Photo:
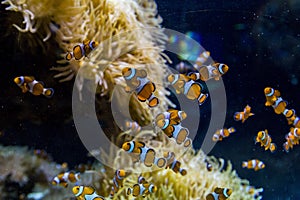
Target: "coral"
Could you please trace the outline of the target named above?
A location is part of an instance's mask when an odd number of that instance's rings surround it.
[[[155,83],[157,90],[156,94],[161,102],[155,113],[160,109],[165,109],[172,103],[166,99],[167,92],[165,88],[164,76],[168,71],[166,64],[167,57],[163,53],[166,38],[160,25],[162,19],[158,16],[155,2],[146,0],[70,0],[65,1],[53,0],[43,1],[31,0],[6,0],[1,2],[8,5],[7,10],[23,13],[25,28],[20,28],[20,25],[13,25],[19,30],[23,32],[46,32],[44,41],[50,37],[53,31],[55,34],[55,39],[63,52],[65,52],[62,56],[64,58],[66,52],[71,50],[77,44],[87,38],[99,42],[99,46],[95,50],[90,53],[89,57],[76,62],[67,62],[58,58],[58,63],[67,65],[62,67],[54,67],[51,69],[60,72],[54,77],[59,78],[65,77],[60,81],[67,81],[72,79],[77,73],[79,69],[83,69],[80,75],[87,79],[92,79],[101,87],[97,91],[104,95],[108,93],[110,95],[115,84],[125,86],[125,82],[121,75],[122,69],[127,66],[142,67],[147,71],[149,79]],[[77,88],[82,89],[83,82],[79,82]],[[143,108],[147,109],[146,105],[141,104]]]
[[[66,195],[66,191],[62,190],[58,188],[49,188],[49,183],[51,180],[62,168],[60,165],[38,157],[34,155],[33,151],[30,151],[25,147],[7,146],[9,147],[0,146],[0,191],[0,199],[19,199],[23,196],[36,190],[39,190],[39,192],[56,193],[60,193]]]
[[[115,158],[113,167],[117,169],[126,166],[126,170],[133,172],[124,180],[124,187],[117,193],[119,194],[115,199],[126,199],[124,188],[129,187],[136,182],[137,179],[140,174],[157,186],[158,189],[156,193],[149,195],[147,199],[188,199],[193,200],[204,199],[216,187],[232,188],[233,192],[230,199],[248,200],[253,199],[261,199],[261,196],[255,196],[244,189],[241,189],[241,185],[249,185],[249,181],[239,178],[233,168],[229,160],[225,169],[225,162],[223,159],[219,159],[205,155],[202,150],[196,151],[192,148],[187,149],[177,146],[176,141],[167,141],[163,139],[162,141],[156,141],[146,142],[147,146],[166,152],[166,151],[173,152],[178,156],[183,168],[187,169],[187,173],[184,177],[178,173],[174,173],[171,169],[160,169],[156,168],[152,171],[140,163],[134,164],[128,159],[121,149],[117,154],[118,156]],[[208,171],[206,165],[207,160],[212,166],[212,171]],[[143,131],[139,135],[150,134],[152,132]],[[258,193],[262,191],[262,188],[257,188],[254,193]],[[102,191],[103,194],[108,192]]]

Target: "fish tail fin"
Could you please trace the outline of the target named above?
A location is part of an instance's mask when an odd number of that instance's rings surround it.
[[[228,129],[229,133],[233,133],[237,131],[236,130],[234,127],[231,127]]]
[[[159,104],[159,100],[153,93],[148,100],[148,103],[149,107],[154,107],[158,105]]]
[[[51,88],[44,88],[43,91],[43,95],[49,98],[51,98],[53,96],[54,92],[55,91]]]
[[[277,147],[275,143],[271,143],[270,145],[270,149],[271,153],[274,153],[276,151]]]
[[[249,165],[248,164],[247,161],[243,161],[242,163],[242,167],[245,168]]]
[[[208,94],[206,94],[200,93],[199,97],[198,98],[198,103],[200,107],[206,100],[208,96]]]

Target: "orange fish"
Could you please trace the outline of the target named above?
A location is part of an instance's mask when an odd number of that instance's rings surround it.
[[[183,143],[185,148],[191,145],[192,143],[192,141],[189,137],[188,139],[189,131],[189,130],[181,125],[181,123],[177,123],[174,121],[167,119],[162,119],[158,121],[157,120],[156,125],[160,128],[161,128],[166,135],[170,138],[174,138],[175,139],[177,144],[180,145]]]
[[[206,200],[225,200],[232,194],[232,190],[227,188],[220,188],[218,187],[213,190],[215,191],[211,193],[206,196]]]
[[[285,137],[286,141],[283,145],[283,147],[286,152],[290,152],[288,151],[293,148],[294,145],[298,145],[299,144],[300,134],[300,129],[292,127],[291,126],[290,131]]]
[[[264,146],[266,151],[267,150],[268,150],[269,148],[272,153],[276,150],[277,147],[275,143],[272,143],[272,140],[269,134],[268,135],[268,131],[267,129],[264,131],[259,131],[255,140],[255,143],[261,143],[261,146]]]
[[[283,112],[283,113],[287,120],[289,125],[293,124],[296,118],[297,118],[296,113],[294,109],[285,109]]]
[[[54,92],[55,91],[51,88],[44,88],[44,86],[42,82],[36,81],[34,77],[30,76],[19,76],[14,79],[14,82],[21,88],[23,93],[29,92],[36,96],[41,95],[43,95],[50,98],[51,97],[53,96]]]
[[[164,152],[164,156],[166,159],[168,164],[167,164],[166,168],[168,168],[172,169],[175,173],[179,173],[178,172],[183,176],[185,176],[187,174],[187,170],[182,168],[181,167],[181,162],[180,162],[175,158],[175,154],[172,152]]]
[[[175,90],[177,94],[183,93],[188,99],[193,100],[197,100],[199,105],[202,105],[206,100],[208,96],[208,94],[206,94],[202,93],[203,87],[200,83],[194,81],[187,76],[186,76],[182,74],[172,74],[167,77],[168,82],[172,85]]]
[[[141,131],[141,126],[135,121],[130,121],[126,120],[125,122],[125,126],[127,130],[130,130],[133,134],[137,133]]]
[[[245,107],[243,112],[236,112],[234,115],[234,120],[237,121],[242,121],[243,124],[247,118],[248,120],[248,117],[252,116],[255,114],[251,113],[251,107],[249,105],[245,105],[247,106]]]
[[[77,200],[104,200],[106,199],[102,196],[98,195],[93,187],[89,186],[74,186],[72,190],[73,194],[76,196]]]
[[[178,110],[174,109],[169,109],[165,112],[161,113],[157,115],[155,119],[156,123],[160,120],[164,119],[168,119],[174,122],[174,124],[182,123],[180,122],[185,119],[187,116],[187,114],[183,111]]]
[[[225,128],[217,130],[214,134],[212,138],[212,140],[216,142],[218,141],[222,141],[224,137],[225,138],[228,137],[230,134],[235,132],[236,131],[235,128],[232,127],[228,129]]]
[[[264,90],[265,98],[266,96],[266,101],[265,106],[272,106],[280,95],[281,95],[279,91],[274,89],[270,87],[266,87]]]
[[[68,182],[72,182],[73,183],[79,181],[80,177],[79,173],[75,173],[71,171],[72,172],[63,172],[57,175],[57,176],[53,178],[52,183],[54,185],[63,185],[61,186],[66,187],[68,186]]]
[[[221,76],[223,76],[229,69],[229,68],[226,64],[220,63],[213,63],[215,64],[204,66],[202,66],[199,70],[199,75],[201,80],[204,81],[209,81],[207,80],[212,79],[219,80]]]
[[[157,97],[153,94],[156,89],[155,84],[148,79],[147,78],[147,72],[143,69],[138,69],[126,67],[122,69],[122,74],[126,82],[127,86],[125,87],[125,91],[128,92],[135,91],[136,94],[139,100],[139,101],[144,102],[148,99],[148,106],[150,107],[154,107],[158,105],[159,101]]]
[[[113,184],[110,194],[111,199],[114,195],[114,194],[118,192],[121,187],[123,187],[123,181],[126,176],[126,171],[122,169],[118,169],[120,170],[116,170],[113,180]]]
[[[196,68],[199,72],[200,67],[204,65],[204,64],[208,59],[210,56],[210,52],[208,51],[204,51],[197,57],[196,62],[194,66],[194,68]]]
[[[272,106],[276,114],[281,114],[285,111],[287,104],[287,102],[283,100],[281,96],[280,97],[280,92],[277,90],[272,89],[274,88],[266,87],[264,90],[265,95],[266,99],[265,107],[266,106]]]
[[[262,169],[266,168],[265,167],[265,164],[261,161],[257,159],[251,159],[253,160],[244,161],[242,162],[242,166],[243,168],[254,169],[256,171]]]
[[[89,39],[85,39],[81,44],[74,46],[73,51],[74,52],[68,52],[66,55],[66,60],[72,60],[70,59],[75,58],[77,60],[78,60],[85,56],[86,57],[92,50],[98,46],[98,42],[87,40]]]
[[[139,176],[138,179],[138,184],[133,185],[133,187],[132,188],[128,188],[127,193],[127,195],[133,194],[131,195],[135,197],[141,196],[143,197],[143,198],[152,193],[154,193],[157,191],[157,187],[154,184],[150,183],[147,182],[144,177]]]
[[[140,142],[130,141],[132,142],[126,142],[122,145],[122,149],[129,153],[132,157],[133,161],[135,162],[139,161],[145,164],[145,166],[150,167],[154,164],[158,166],[160,168],[164,167],[166,163],[166,159],[164,158],[162,158],[156,157],[156,153],[154,149],[146,147],[144,143]]]

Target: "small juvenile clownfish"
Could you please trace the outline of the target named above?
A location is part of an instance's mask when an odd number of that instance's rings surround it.
[[[35,80],[35,78],[31,76],[19,76],[14,79],[14,82],[21,88],[23,93],[29,92],[36,96],[41,95],[43,95],[50,98],[51,97],[53,96],[54,92],[55,91],[51,88],[44,88],[43,83]]]
[[[138,184],[133,185],[133,187],[132,188],[128,188],[127,193],[127,195],[133,194],[131,195],[135,197],[141,196],[143,197],[143,198],[152,193],[155,193],[157,191],[157,187],[153,184],[148,183],[144,177],[139,176],[138,179]]]
[[[213,79],[217,80],[221,79],[219,78],[228,72],[229,68],[226,64],[220,63],[213,63],[215,64],[204,66],[203,66],[198,70],[200,75],[200,80],[204,81],[208,81],[208,80],[213,78]]]
[[[135,121],[130,121],[126,120],[125,123],[126,130],[130,130],[133,134],[137,133],[141,131],[141,126]]]
[[[204,51],[197,57],[196,62],[194,66],[194,68],[198,70],[199,72],[199,70],[208,59],[210,56],[210,52],[208,51]]]
[[[285,109],[283,112],[283,113],[287,120],[289,125],[293,124],[296,118],[297,118],[296,113],[294,109]]]
[[[249,105],[245,105],[247,106],[245,107],[243,112],[236,112],[234,115],[234,120],[237,121],[242,121],[243,124],[248,118],[249,117],[254,115],[255,114],[251,113],[251,107]]]
[[[283,145],[283,149],[287,152],[289,152],[289,150],[293,148],[294,145],[298,145],[299,144],[300,134],[300,129],[292,127],[291,126],[290,131],[285,137],[286,141]]]
[[[242,167],[245,168],[250,169],[254,169],[256,171],[262,169],[266,168],[265,167],[265,164],[261,161],[257,159],[253,159],[248,161],[243,161],[242,163]]]
[[[77,200],[104,200],[106,199],[102,196],[98,195],[93,187],[89,186],[74,186],[72,189],[73,194],[76,196]]]
[[[267,129],[264,131],[259,131],[255,140],[255,143],[261,143],[261,146],[264,146],[266,151],[267,150],[268,150],[269,148],[272,153],[275,152],[275,151],[277,147],[275,143],[272,143],[272,140],[269,134],[268,135],[268,131]]]
[[[175,154],[172,152],[164,152],[164,157],[166,158],[167,162],[166,170],[168,168],[169,168],[175,172],[175,173],[179,173],[178,172],[183,176],[185,176],[187,174],[187,170],[182,168],[181,167],[181,162],[180,162],[175,158]]]
[[[156,123],[160,120],[164,119],[168,119],[172,121],[177,124],[179,123],[187,117],[187,114],[183,111],[178,110],[174,109],[169,109],[165,112],[161,113],[157,115],[155,119]]]
[[[124,150],[129,153],[132,153],[130,154],[132,157],[134,162],[138,162],[138,161],[142,162],[148,167],[152,167],[153,164],[157,165],[160,168],[164,167],[166,163],[166,159],[164,158],[159,158],[155,156],[156,154],[155,150],[151,148],[146,147],[144,143],[140,142],[130,141],[132,142],[127,142],[123,143],[122,148]]]
[[[177,123],[174,121],[167,119],[162,119],[156,122],[156,126],[157,126],[162,129],[163,132],[170,138],[174,138],[177,144],[180,145],[183,143],[184,147],[189,147],[192,143],[192,141],[189,137],[188,139],[189,131],[189,130],[181,125],[181,123]]]
[[[235,132],[236,131],[235,128],[231,127],[229,129],[225,128],[217,130],[214,134],[212,138],[212,140],[215,142],[224,140],[222,139],[228,137],[229,137],[230,134]]]
[[[244,191],[256,198],[257,197],[260,195],[260,192],[263,192],[263,188],[257,189],[255,187],[248,185],[242,183],[240,187],[240,190],[243,191]]]
[[[113,180],[113,185],[110,193],[110,197],[113,197],[115,193],[117,193],[122,186],[123,188],[123,181],[126,176],[126,171],[122,169],[118,169],[120,170],[116,170]]]
[[[232,194],[232,190],[227,188],[220,188],[218,187],[213,190],[215,191],[211,193],[206,196],[206,200],[225,200]]]
[[[206,94],[202,93],[203,87],[200,83],[194,81],[190,78],[189,77],[182,74],[172,74],[167,77],[168,82],[172,85],[175,90],[177,94],[183,93],[188,99],[193,100],[197,100],[199,105],[202,105],[206,100],[208,96],[208,94]]]
[[[122,74],[125,80],[127,85],[125,88],[125,92],[130,92],[135,91],[136,94],[139,101],[144,102],[148,99],[148,104],[149,108],[157,106],[159,104],[159,100],[153,93],[155,92],[156,88],[155,84],[148,79],[147,78],[147,72],[143,69],[138,69],[126,67],[122,69]]]
[[[62,185],[63,187],[67,187],[69,182],[75,183],[76,182],[80,180],[80,175],[79,173],[75,173],[71,171],[72,172],[63,172],[59,174],[55,177],[54,177],[52,181],[52,185]]]
[[[98,42],[88,40],[87,38],[86,40],[82,41],[84,42],[80,44],[73,47],[73,52],[68,52],[66,55],[66,60],[71,60],[72,58],[76,58],[74,59],[78,60],[85,56],[86,57],[92,50],[98,46]]]

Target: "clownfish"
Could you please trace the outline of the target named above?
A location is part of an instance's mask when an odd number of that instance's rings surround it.
[[[82,41],[84,42],[80,44],[73,47],[73,51],[66,54],[66,60],[71,60],[72,58],[76,58],[74,59],[78,60],[85,56],[86,57],[92,50],[98,46],[98,42],[88,40],[87,38],[86,40]]]
[[[266,168],[265,167],[265,164],[261,161],[257,159],[253,159],[248,161],[243,161],[242,163],[242,167],[245,168],[250,169],[254,169],[256,171],[262,169]]]
[[[240,187],[240,188],[241,191],[245,191],[246,192],[254,197],[258,197],[263,190],[263,188],[257,189],[255,187],[248,185],[242,183]]]
[[[111,197],[113,197],[115,193],[117,193],[122,186],[123,188],[123,181],[126,176],[126,171],[122,169],[118,169],[120,170],[116,170],[115,174],[113,178],[113,185],[111,189],[110,196]]]
[[[181,162],[178,161],[175,157],[175,156],[174,152],[164,152],[164,156],[166,159],[167,160],[167,164],[166,169],[168,168],[172,170],[176,173],[178,173],[178,172],[183,176],[185,176],[187,174],[187,170],[182,168],[181,167]]]
[[[151,148],[146,147],[144,143],[140,142],[130,141],[132,142],[127,142],[123,143],[122,148],[124,150],[129,153],[132,153],[130,154],[132,157],[134,162],[135,162],[139,161],[144,163],[146,165],[144,166],[150,167],[154,164],[158,166],[160,168],[164,167],[166,163],[166,159],[164,158],[159,158],[155,156],[156,154],[155,150]]]
[[[268,135],[268,131],[267,129],[264,131],[259,131],[255,140],[255,143],[261,143],[261,146],[264,146],[266,151],[267,150],[268,150],[269,148],[272,153],[276,150],[277,147],[275,143],[272,143],[272,140],[269,134]]]
[[[287,120],[289,125],[293,124],[296,118],[297,118],[296,113],[294,109],[285,109],[283,112],[283,113]]]
[[[189,77],[182,74],[172,74],[167,77],[168,82],[172,85],[175,90],[177,94],[182,93],[189,99],[192,100],[197,100],[199,105],[202,105],[206,100],[208,96],[208,94],[206,94],[202,93],[203,87],[200,83],[194,81],[190,78]]]
[[[215,191],[211,193],[206,196],[206,200],[225,200],[232,194],[232,190],[227,188],[220,188],[218,187],[213,190]]]
[[[174,109],[168,109],[166,112],[160,113],[157,115],[155,119],[156,123],[160,120],[165,119],[167,119],[173,121],[173,122],[178,124],[179,123],[187,117],[187,114],[183,111],[178,110]]]
[[[208,81],[208,80],[213,78],[213,79],[217,80],[221,79],[219,78],[228,72],[229,68],[226,64],[220,63],[213,63],[215,64],[204,66],[203,66],[198,70],[199,72],[198,77],[199,75],[200,80],[204,81]],[[190,75],[191,76],[193,73],[190,74]]]
[[[204,65],[203,64],[207,61],[210,56],[210,52],[208,51],[204,51],[197,57],[196,62],[194,66],[194,68],[198,70],[199,72],[200,67]]]
[[[55,91],[51,88],[44,88],[44,86],[42,82],[36,81],[34,77],[30,76],[19,76],[14,79],[14,82],[21,88],[23,93],[29,92],[36,96],[41,95],[43,95],[50,98],[51,97],[53,96],[54,92]]]
[[[265,98],[266,96],[266,101],[265,106],[272,106],[280,95],[281,95],[279,91],[274,89],[270,87],[266,87],[264,90]]]
[[[174,121],[167,119],[162,119],[158,121],[157,120],[156,124],[158,127],[162,129],[165,134],[170,138],[174,138],[177,144],[180,145],[183,143],[184,147],[189,147],[192,143],[192,141],[189,137],[188,139],[189,131],[187,128],[181,126],[181,123],[177,123]]]
[[[296,117],[294,121],[293,122],[293,126],[297,128],[300,128],[300,121],[299,117]]]
[[[287,102],[284,100],[282,98],[279,91],[269,87],[266,87],[264,90],[265,95],[266,99],[266,101],[265,105],[268,106],[272,106],[276,114],[281,114],[286,110]]]
[[[143,197],[143,198],[152,193],[155,193],[157,191],[157,187],[153,184],[152,183],[148,183],[144,177],[140,176],[138,178],[138,184],[133,185],[133,187],[132,188],[128,188],[127,193],[127,195],[133,194],[131,195],[135,197],[141,196]]]
[[[71,171],[72,172],[63,172],[59,174],[55,177],[54,177],[52,181],[52,185],[62,185],[63,187],[67,187],[69,182],[73,182],[72,183],[76,182],[80,180],[80,175],[79,173],[75,173]]]
[[[133,121],[130,121],[126,120],[125,125],[126,129],[131,131],[131,132],[135,134],[136,133],[140,132],[141,130],[141,126],[135,121],[131,122]]]
[[[289,149],[292,149],[294,145],[298,145],[299,144],[300,134],[300,129],[292,127],[291,126],[290,131],[285,137],[286,141],[283,145],[283,149],[287,152],[289,152]]]
[[[156,88],[155,84],[148,79],[147,78],[147,73],[145,70],[141,69],[141,70],[133,68],[126,67],[122,69],[122,74],[126,82],[127,86],[125,87],[125,91],[128,92],[135,91],[136,94],[139,101],[144,102],[148,99],[148,104],[149,108],[157,106],[159,104],[159,100],[153,93],[155,92]]]
[[[245,105],[247,106],[245,107],[243,112],[236,112],[234,115],[234,120],[237,121],[242,121],[243,124],[247,118],[248,120],[248,117],[252,116],[255,114],[251,113],[251,107],[249,105]]]
[[[276,114],[282,114],[286,108],[287,104],[287,102],[280,97],[278,97],[274,104],[272,106]]]
[[[230,134],[235,132],[236,131],[235,128],[232,127],[228,129],[226,128],[220,129],[215,132],[212,138],[212,140],[215,142],[224,140],[222,139],[228,137],[229,137]]]
[[[104,200],[106,199],[102,196],[98,195],[93,187],[87,186],[74,186],[72,189],[73,194],[76,196],[77,200]]]

